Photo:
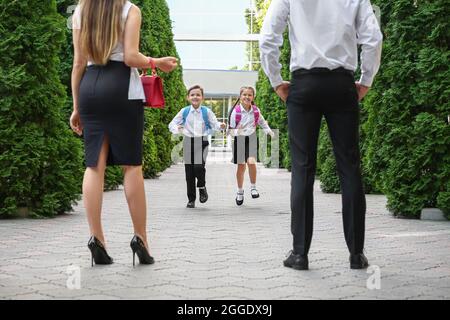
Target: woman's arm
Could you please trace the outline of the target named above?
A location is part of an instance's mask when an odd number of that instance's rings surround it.
[[[78,111],[78,103],[79,87],[81,79],[85,71],[87,63],[87,59],[82,55],[79,42],[80,33],[80,29],[73,29],[73,36],[74,56],[72,73],[71,80],[72,91],[73,101],[73,107],[74,111]]]
[[[81,79],[85,71],[87,63],[87,58],[82,55],[79,42],[80,33],[80,29],[73,29],[73,35],[74,55],[73,66],[71,78],[71,82],[73,102],[73,112],[70,119],[70,125],[73,131],[79,135],[83,134],[82,133],[82,125],[80,119],[78,108],[78,104],[79,88]]]
[[[130,67],[141,68],[151,68],[150,58],[139,52],[140,32],[142,20],[141,11],[137,6],[133,5],[130,10],[125,26],[124,35],[124,63]],[[151,58],[156,66],[164,72],[169,72],[177,67],[177,59],[173,57],[166,57],[162,58]]]

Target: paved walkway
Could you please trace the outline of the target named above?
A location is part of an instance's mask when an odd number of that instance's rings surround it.
[[[315,192],[315,231],[310,254],[310,271],[297,271],[283,267],[281,263],[291,246],[289,196],[290,175],[287,171],[263,170],[259,176],[260,199],[249,199],[247,179],[245,204],[239,208],[234,203],[235,189],[234,166],[228,163],[208,163],[207,182],[210,200],[194,209],[186,209],[184,167],[180,165],[171,167],[157,180],[146,181],[149,210],[149,225],[152,254],[158,262],[151,266],[132,267],[132,257],[129,242],[132,237],[132,229],[123,190],[106,193],[104,201],[104,223],[109,253],[116,260],[114,265],[90,267],[90,256],[87,248],[88,228],[81,204],[75,207],[75,212],[49,220],[0,220],[0,299],[7,299],[433,299],[450,299],[450,222],[429,222],[393,218],[385,208],[385,196],[367,195],[368,208],[367,221],[366,254],[371,264],[377,267],[370,272],[349,269],[347,251],[343,235],[339,195],[321,193],[317,181]],[[76,289],[78,272],[81,276],[80,289]]]

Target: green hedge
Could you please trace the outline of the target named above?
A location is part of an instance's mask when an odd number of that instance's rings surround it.
[[[290,170],[291,166],[291,162],[289,146],[287,114],[286,106],[276,94],[273,89],[267,77],[260,67],[258,80],[256,86],[256,95],[255,102],[261,110],[262,113],[272,129],[279,129],[279,163],[280,167]],[[282,53],[280,59],[282,66],[282,77],[287,80],[290,79],[289,65],[290,53],[290,46],[287,32],[284,35],[284,44],[281,50]],[[256,8],[263,13],[267,11],[270,1],[260,0],[256,0]],[[264,14],[261,14],[254,25],[254,33],[259,32],[262,26]],[[252,50],[252,54],[254,58],[259,56],[259,50],[256,44],[252,49],[247,45],[247,53],[249,60],[251,55],[249,50]],[[246,19],[250,32],[250,20],[247,15]],[[270,143],[266,153],[271,155]],[[270,166],[271,162],[265,162],[265,166]],[[254,69],[258,69],[259,65],[253,65]],[[249,14],[248,9],[244,14]]]
[[[71,210],[71,206],[79,197],[82,156],[80,141],[74,138],[67,126],[68,119],[63,117],[61,111],[65,103],[66,93],[59,79],[58,68],[59,62],[57,54],[64,43],[65,32],[61,16],[57,14],[55,1],[0,1],[0,8],[0,150],[0,217],[23,215],[35,217],[53,216]]]
[[[144,163],[144,174],[146,178],[151,178],[172,165],[171,154],[174,144],[171,139],[172,137],[167,126],[178,111],[182,107],[186,104],[185,98],[186,94],[186,90],[182,78],[182,68],[180,67],[168,74],[160,73],[164,83],[164,90],[166,102],[166,107],[164,110],[154,109],[147,109],[145,113]],[[172,28],[168,5],[165,0],[137,0],[132,2],[141,8],[143,20],[143,24],[141,36],[141,50],[144,54],[155,57],[170,56],[178,57],[173,37]]]
[[[443,0],[414,2],[405,0],[398,0],[394,2],[375,1],[381,8],[385,36],[383,64],[374,87],[368,99],[369,118],[366,129],[369,137],[368,156],[365,160],[378,188],[388,197],[388,208],[396,215],[419,217],[422,209],[426,207],[439,207],[448,214],[450,207],[449,202],[450,156],[450,128],[447,122],[447,117],[450,112],[449,98],[450,92],[450,75],[448,67],[449,55],[449,9],[448,2]]]
[[[255,101],[267,121],[272,129],[279,129],[279,162],[281,167],[286,168],[290,170],[291,164],[287,124],[287,110],[284,104],[274,91],[268,79],[261,68],[259,72],[259,79],[256,85],[256,92],[257,92]],[[283,66],[282,73],[284,79],[290,79],[289,64],[287,60],[289,56],[285,54],[290,51],[289,42],[285,41],[285,44],[283,48],[283,54],[281,58]],[[268,149],[268,154],[270,154],[270,145]],[[287,34],[285,34],[285,39],[287,39]],[[266,165],[270,165],[270,163],[266,163]]]

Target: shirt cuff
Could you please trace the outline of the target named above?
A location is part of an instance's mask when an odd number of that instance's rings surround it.
[[[271,77],[270,80],[270,82],[273,88],[275,89],[280,85],[283,83],[283,79],[280,74],[279,75]]]
[[[362,75],[360,78],[359,83],[364,86],[369,87],[371,87],[373,83],[374,80],[373,77],[365,76],[367,75]]]
[[[169,126],[169,131],[174,134],[177,135],[175,134],[179,134],[178,126]]]
[[[267,129],[263,129],[263,130],[265,134],[269,134],[270,135],[272,131],[270,128],[265,128]]]

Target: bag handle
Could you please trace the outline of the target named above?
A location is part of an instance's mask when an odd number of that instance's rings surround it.
[[[154,76],[157,76],[156,66],[153,59],[151,58],[149,58],[149,62],[152,70],[152,74],[150,75]],[[143,70],[143,74],[141,75],[145,76],[147,75],[147,71],[148,69],[146,68],[144,69]]]

